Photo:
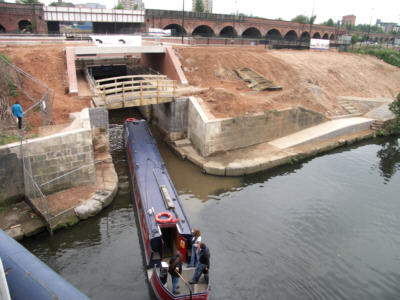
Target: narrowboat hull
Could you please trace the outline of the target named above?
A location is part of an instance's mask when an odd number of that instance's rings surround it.
[[[5,275],[11,299],[16,300],[24,300],[28,299],[35,300],[52,300],[56,299],[63,300],[67,300],[71,299],[78,300],[90,300],[84,295],[31,253],[0,229],[0,257],[2,261]]]
[[[164,263],[178,252],[182,254],[184,262],[190,245],[188,243],[192,236],[190,224],[159,152],[156,144],[144,120],[127,119],[125,123],[125,139],[131,187],[132,200],[135,204],[143,247],[149,283],[157,299],[208,299],[209,287],[204,283],[194,287],[187,283],[193,275],[194,268],[184,268],[182,275],[187,278],[180,280],[182,294],[173,294],[171,282],[169,280],[170,275],[163,275],[164,283],[160,278],[162,261]]]

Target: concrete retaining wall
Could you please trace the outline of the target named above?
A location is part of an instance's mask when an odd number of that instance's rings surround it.
[[[277,111],[264,111],[266,112],[247,116],[240,116],[233,118],[229,118],[213,120],[209,120],[198,103],[202,99],[191,98],[189,102],[188,115],[190,121],[188,125],[188,136],[195,148],[205,157],[220,151],[226,151],[236,149],[269,141],[324,122],[326,119],[323,115],[300,107]]]
[[[141,58],[141,64],[146,67],[150,67],[155,70],[156,70],[162,74],[167,75],[169,79],[175,80],[182,84],[189,84],[183,72],[181,64],[174,51],[171,47],[166,47],[166,53],[142,53]]]
[[[173,102],[164,104],[154,105],[152,106],[153,110],[153,120],[165,135],[168,140],[173,141],[180,139],[186,136],[187,129],[188,125],[188,98],[178,98]]]

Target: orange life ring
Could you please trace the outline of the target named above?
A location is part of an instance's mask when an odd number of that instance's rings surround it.
[[[128,118],[127,117],[126,122],[133,122],[137,120],[134,118]]]
[[[155,217],[155,220],[159,223],[168,223],[172,221],[173,217],[171,213],[167,212],[160,212],[162,213],[158,213]],[[162,218],[160,217],[165,217],[163,216],[169,217],[165,219],[166,218]]]

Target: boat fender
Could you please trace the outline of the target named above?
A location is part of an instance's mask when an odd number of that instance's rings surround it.
[[[173,217],[171,213],[167,212],[160,212],[162,213],[158,213],[155,217],[155,220],[159,223],[168,223],[172,221]],[[160,217],[165,217],[165,216],[168,218],[162,218]]]
[[[134,118],[128,118],[127,117],[126,122],[133,122],[137,120]]]

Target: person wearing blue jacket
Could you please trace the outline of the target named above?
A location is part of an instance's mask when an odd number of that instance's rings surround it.
[[[22,127],[22,123],[23,111],[21,106],[17,100],[14,105],[12,107],[12,114],[16,117],[18,118],[18,128],[21,129]]]

